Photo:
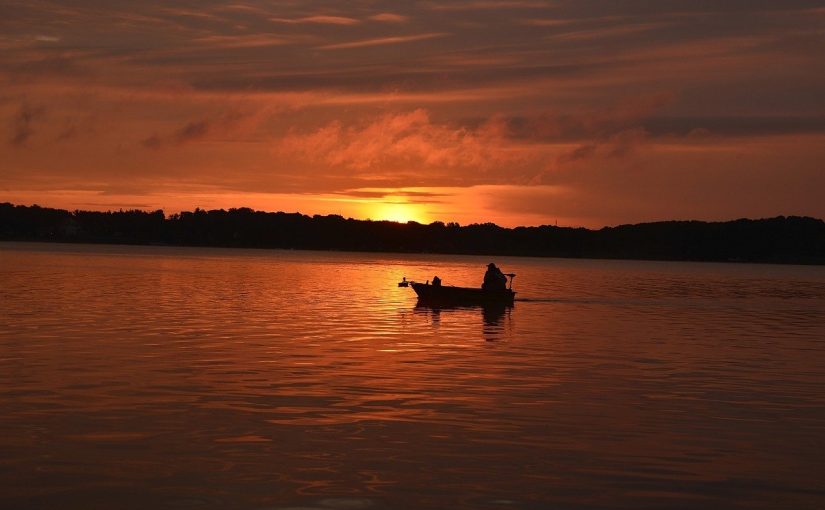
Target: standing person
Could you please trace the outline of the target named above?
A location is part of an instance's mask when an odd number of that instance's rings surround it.
[[[494,263],[490,263],[484,276],[484,280],[482,285],[482,289],[487,290],[502,290],[506,288],[507,277],[502,272]]]

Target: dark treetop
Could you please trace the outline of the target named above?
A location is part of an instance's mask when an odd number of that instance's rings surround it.
[[[600,258],[825,264],[825,221],[807,217],[780,217],[756,220],[742,219],[724,222],[673,221],[606,227],[599,230],[553,226],[502,228],[492,223],[465,225],[437,222],[428,224],[346,219],[336,215],[312,217],[296,213],[266,213],[246,208],[187,212],[165,216],[163,211],[148,212],[136,210],[105,212],[75,211],[0,203],[0,240],[142,244],[363,251],[410,252]]]

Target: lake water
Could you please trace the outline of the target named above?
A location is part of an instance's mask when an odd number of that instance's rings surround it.
[[[494,259],[507,272],[516,272],[517,301],[511,310],[417,308],[413,291],[395,286],[402,276],[421,281],[438,274],[446,284],[478,286],[490,257],[0,243],[0,507],[5,508],[344,509],[825,508],[825,267],[507,258]]]

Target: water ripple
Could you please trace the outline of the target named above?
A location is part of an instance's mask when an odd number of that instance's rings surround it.
[[[502,311],[476,308],[435,309],[417,306],[411,291],[394,286],[401,276],[424,280],[438,273],[447,284],[477,286],[488,258],[470,257],[17,244],[5,243],[0,254],[0,495],[13,508],[302,508],[311,509],[412,508],[820,508],[825,502],[820,478],[825,466],[817,448],[825,422],[822,376],[825,371],[825,270],[811,267],[501,258],[499,265],[518,274],[516,306]]]

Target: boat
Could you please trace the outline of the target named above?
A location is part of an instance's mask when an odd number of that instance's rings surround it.
[[[514,302],[516,292],[509,288],[493,290],[477,288],[436,285],[426,283],[408,282],[417,295],[419,304],[425,305],[454,306],[492,305],[492,304],[512,306]]]
[[[475,305],[498,304],[513,305],[516,292],[511,289],[489,290],[478,288],[473,288],[449,286],[440,286],[411,282],[410,285],[416,293],[420,304],[439,305]]]

